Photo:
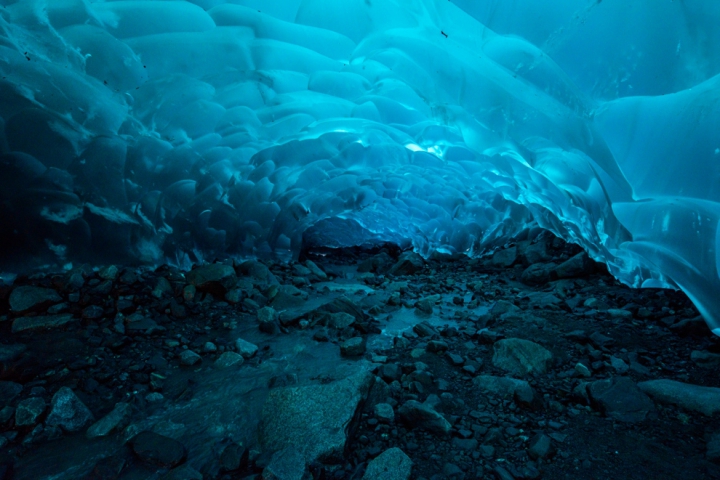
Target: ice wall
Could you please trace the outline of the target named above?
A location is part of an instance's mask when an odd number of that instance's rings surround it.
[[[720,156],[718,89],[720,66],[720,5],[712,1],[535,0],[283,0],[101,1],[79,0],[0,0],[0,224],[2,228],[2,264],[7,268],[54,260],[190,261],[229,254],[294,256],[307,243],[335,246],[390,240],[427,254],[437,251],[477,254],[504,243],[527,228],[539,225],[583,246],[621,280],[634,286],[680,286],[692,297],[713,327],[720,326],[720,303],[712,298],[718,288],[718,168]]]

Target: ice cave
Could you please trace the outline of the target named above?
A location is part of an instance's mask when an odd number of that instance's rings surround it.
[[[720,365],[719,339],[720,325],[720,2],[707,0],[0,0],[0,479],[379,478],[655,478],[664,467],[670,478],[720,478],[720,428],[713,416],[720,408],[720,389],[709,378]],[[472,406],[467,426],[438,376],[419,349],[453,366],[479,389],[511,397],[511,412],[585,411],[553,399],[556,394],[614,421],[632,423],[676,415],[698,437],[711,437],[698,454],[683,450],[646,456],[699,458],[627,473],[615,463],[592,472],[602,455],[575,456],[559,431],[571,420],[544,420],[524,433],[512,419],[502,423],[506,440],[488,439],[488,409]],[[553,375],[572,386],[539,386],[520,379],[546,372],[525,362],[545,356],[529,344],[547,334],[581,346],[569,369]],[[210,359],[229,368],[254,366],[265,373],[239,373],[246,387],[232,387],[226,370],[196,374],[193,397],[173,396],[169,371],[178,366],[187,374]],[[324,417],[354,426],[342,439],[325,437],[297,419],[315,408]],[[373,406],[369,427],[354,408],[349,418],[314,398],[337,395],[339,403],[356,405],[360,398],[396,398]],[[442,438],[450,453],[396,429],[392,415]],[[217,399],[237,396],[258,419],[273,404],[278,416],[254,425]],[[656,341],[621,341],[623,327],[666,332],[655,359]],[[58,353],[64,364],[46,363],[71,329],[88,353]],[[239,333],[234,315],[256,322],[246,340],[209,338],[216,328]],[[342,362],[360,346],[370,365],[367,379]],[[383,351],[389,342],[412,353],[394,371]],[[579,318],[577,333],[554,326],[550,317],[564,311]],[[298,430],[309,446],[289,446],[275,421]],[[701,389],[716,405],[698,407],[684,386],[651,382],[673,382]],[[288,406],[287,389],[307,389],[308,404]],[[322,263],[342,250],[356,270]],[[454,322],[451,335],[434,319],[439,308]],[[625,399],[636,407],[616,413],[607,397]],[[523,364],[519,371],[497,359],[506,354]],[[162,353],[148,353],[139,337],[154,341]],[[486,362],[509,376],[481,375]],[[136,455],[120,462],[114,442]],[[111,358],[122,358],[107,375],[97,374]],[[561,369],[563,355],[547,351],[554,369]],[[521,275],[547,275],[543,281],[520,283]],[[112,399],[113,409],[86,397]],[[327,383],[342,391],[318,393]],[[179,317],[199,322],[176,327]],[[686,356],[673,365],[668,352]],[[514,458],[513,441],[524,446]],[[483,364],[478,350],[492,354]]]

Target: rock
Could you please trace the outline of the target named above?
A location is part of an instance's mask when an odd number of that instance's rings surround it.
[[[268,466],[263,470],[262,477],[263,480],[303,480],[307,469],[306,461],[302,453],[296,447],[287,447],[274,453]]]
[[[212,353],[217,352],[218,349],[216,345],[212,342],[206,342],[203,346],[203,352],[206,353]]]
[[[720,433],[716,433],[712,435],[707,444],[706,458],[710,461],[715,462],[720,462]]]
[[[671,326],[670,330],[683,337],[692,336],[705,336],[712,337],[713,335],[704,319],[700,316],[696,316],[696,317],[683,320]]]
[[[494,345],[493,365],[507,371],[513,375],[524,376],[533,373],[545,373],[553,355],[547,350],[536,343],[521,339],[514,338],[497,341]]]
[[[243,358],[248,359],[253,357],[258,351],[258,347],[252,343],[248,342],[241,338],[238,338],[235,342],[235,346],[239,354],[243,356]]]
[[[626,310],[620,309],[608,309],[607,312],[609,314],[611,318],[620,319],[631,319],[632,317],[632,312]]]
[[[249,451],[244,447],[235,443],[233,443],[224,448],[220,456],[220,463],[222,471],[229,472],[246,468],[248,464],[249,455]]]
[[[91,472],[84,480],[117,480],[120,476],[129,461],[125,454],[119,454],[112,456],[103,458],[96,463]]]
[[[554,449],[551,438],[544,434],[538,434],[531,438],[529,442],[528,454],[533,460],[546,459],[554,453]]]
[[[17,407],[15,413],[15,422],[16,426],[23,427],[32,426],[36,424],[38,419],[44,412],[46,408],[46,402],[42,398],[36,397],[31,397],[20,402]]]
[[[427,403],[423,404],[414,400],[409,400],[402,405],[398,410],[398,415],[401,421],[406,424],[409,428],[419,428],[427,430],[438,435],[445,435],[449,433],[451,429],[451,425],[441,414],[437,412]]]
[[[358,273],[365,273],[369,272],[378,273],[383,273],[391,267],[393,260],[391,256],[384,252],[381,253],[365,260],[358,265]]]
[[[308,294],[292,285],[281,285],[279,286],[271,287],[268,291],[268,297],[271,299],[270,306],[278,310],[284,310],[304,307]]]
[[[533,264],[523,271],[521,278],[522,283],[533,286],[538,285],[543,285],[554,279],[556,277],[555,268],[558,266],[554,263],[536,263],[538,264]]]
[[[265,333],[274,334],[279,332],[279,326],[278,322],[279,318],[277,312],[271,307],[264,307],[259,309],[257,313],[257,318],[259,325],[260,330]]]
[[[355,322],[362,323],[365,321],[365,315],[360,307],[352,300],[345,296],[342,296],[317,308],[314,312],[320,314],[325,313],[329,314],[344,313],[351,315],[355,318]]]
[[[587,387],[587,391],[592,404],[605,415],[623,422],[634,423],[644,421],[649,413],[655,410],[654,404],[647,395],[640,390],[631,379],[624,377],[613,377],[613,378],[592,382]]]
[[[366,370],[346,378],[327,384],[280,388],[271,390],[262,412],[259,432],[260,442],[265,450],[276,451],[291,446],[296,446],[304,456],[307,463],[317,461],[342,460],[349,432],[353,430],[356,413],[372,387],[375,377]]]
[[[26,346],[22,344],[12,344],[8,345],[0,344],[0,363],[10,362],[17,359],[19,356],[27,350]]]
[[[415,303],[415,308],[421,312],[428,314],[432,314],[434,305],[442,298],[438,295],[432,295],[432,296],[424,298],[420,300]]]
[[[581,252],[562,263],[555,268],[555,272],[558,278],[569,278],[585,276],[595,272],[595,264],[588,256],[586,252]]]
[[[385,364],[380,367],[379,372],[380,377],[387,382],[390,383],[395,380],[400,380],[402,376],[402,370],[399,365],[392,363],[388,364]]]
[[[46,421],[46,426],[58,426],[68,432],[77,432],[95,419],[90,411],[75,394],[69,387],[62,387],[56,392],[51,401],[51,409]]]
[[[549,261],[551,257],[547,250],[548,245],[546,241],[538,241],[538,242],[527,246],[523,250],[521,255],[524,265],[531,265]]]
[[[195,286],[197,290],[207,292],[224,294],[233,287],[236,280],[236,276],[235,271],[232,266],[217,263],[200,266],[194,269],[186,274],[186,278],[189,284]]]
[[[171,438],[149,431],[145,431],[136,435],[128,442],[134,454],[141,460],[145,462],[167,468],[171,468],[180,464],[184,461],[186,453],[184,446],[179,442]]]
[[[0,381],[0,406],[8,405],[23,391],[23,386],[17,383],[8,381]]]
[[[119,274],[119,270],[115,265],[110,265],[103,268],[98,271],[98,275],[101,279],[113,281],[116,280]]]
[[[509,267],[515,263],[517,259],[517,247],[514,246],[503,250],[500,250],[494,253],[491,260],[491,264],[502,267]]]
[[[720,354],[716,354],[704,351],[693,351],[691,354],[691,359],[694,363],[700,367],[704,368],[713,369],[720,367]]]
[[[239,273],[250,276],[252,278],[259,284],[264,284],[277,285],[278,281],[266,266],[260,262],[253,260],[252,260],[241,263],[237,268]]]
[[[355,317],[354,317],[348,313],[342,312],[337,313],[333,313],[329,314],[327,321],[327,326],[333,328],[340,330],[346,328],[355,323]]]
[[[202,357],[193,351],[191,350],[184,350],[180,355],[180,360],[182,365],[188,366],[192,366],[202,361]]]
[[[592,376],[592,373],[588,367],[582,363],[578,362],[575,366],[574,369],[577,374],[585,378],[588,378]]]
[[[110,433],[123,429],[129,422],[132,412],[132,407],[127,403],[120,402],[116,404],[113,410],[91,426],[86,433],[87,438],[95,438],[109,435]]]
[[[521,311],[517,306],[510,302],[506,300],[499,300],[491,308],[488,313],[493,317],[499,317],[505,314],[515,314]]]
[[[412,460],[400,449],[395,447],[387,450],[371,461],[370,461],[363,477],[363,480],[409,480],[412,468]]]
[[[188,465],[181,465],[171,470],[166,474],[161,477],[160,476],[160,480],[203,480],[203,475],[199,472]]]
[[[194,301],[197,290],[195,286],[193,285],[186,285],[183,289],[183,297],[186,302],[192,302]]]
[[[423,321],[413,326],[413,330],[416,334],[422,338],[426,337],[430,337],[438,334],[437,330],[433,326],[427,322]]]
[[[60,327],[77,320],[72,314],[63,314],[61,315],[38,316],[32,317],[21,317],[14,320],[12,326],[12,333],[16,333],[35,330],[52,329]]]
[[[698,412],[708,416],[711,416],[720,411],[720,388],[699,386],[666,379],[652,380],[639,383],[638,387],[655,400],[664,403],[676,405],[689,410]]]
[[[412,275],[420,271],[424,267],[425,261],[419,254],[410,251],[401,254],[397,262],[392,266],[388,272],[388,274],[395,276]]]
[[[327,274],[311,260],[306,260],[305,265],[310,271],[311,273],[317,277],[322,280],[327,280],[328,278]]]
[[[60,296],[55,290],[51,289],[32,286],[22,286],[14,288],[10,295],[9,302],[11,311],[18,313],[22,313],[33,310],[41,310],[42,308],[63,301]]]
[[[502,397],[507,397],[512,396],[520,404],[528,405],[532,404],[535,398],[535,392],[527,381],[515,379],[510,377],[500,377],[485,375],[480,375],[472,379],[473,384],[480,390],[484,392],[489,392]]]
[[[15,409],[9,406],[5,406],[5,407],[0,408],[0,425],[2,425],[8,422],[13,417],[15,413]]]
[[[388,424],[392,424],[395,420],[395,416],[394,411],[392,406],[386,403],[379,403],[375,405],[374,410],[375,417],[382,423]]]
[[[354,337],[345,341],[340,344],[341,355],[347,357],[355,357],[360,356],[364,354],[366,350],[366,342],[364,337]]]
[[[230,290],[226,293],[224,297],[227,302],[233,305],[241,303],[244,297],[244,293],[242,289],[235,288]]]
[[[236,352],[226,351],[215,361],[214,365],[219,368],[227,368],[235,366],[241,366],[244,362],[244,357]]]

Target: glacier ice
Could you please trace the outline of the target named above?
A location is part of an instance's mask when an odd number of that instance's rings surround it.
[[[434,251],[478,255],[506,243],[527,229],[541,227],[582,246],[622,281],[633,286],[681,288],[692,298],[713,329],[720,327],[719,279],[720,203],[720,29],[720,4],[711,1],[659,2],[655,0],[558,0],[551,3],[528,0],[343,0],[189,0],[0,0],[0,223],[3,227],[1,265],[11,269],[50,261],[113,260],[155,262],[192,256],[255,255],[292,256],[308,245],[340,246],[390,241],[428,255]]]

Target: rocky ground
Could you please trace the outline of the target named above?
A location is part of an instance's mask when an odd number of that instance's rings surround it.
[[[630,289],[622,286],[576,248],[546,234],[479,259],[440,257],[428,260],[390,246],[373,250],[312,251],[296,264],[227,261],[198,267],[187,273],[168,266],[152,269],[82,266],[58,275],[42,274],[17,278],[12,286],[0,286],[0,479],[408,479],[720,479],[720,377],[720,344],[681,292]]]

